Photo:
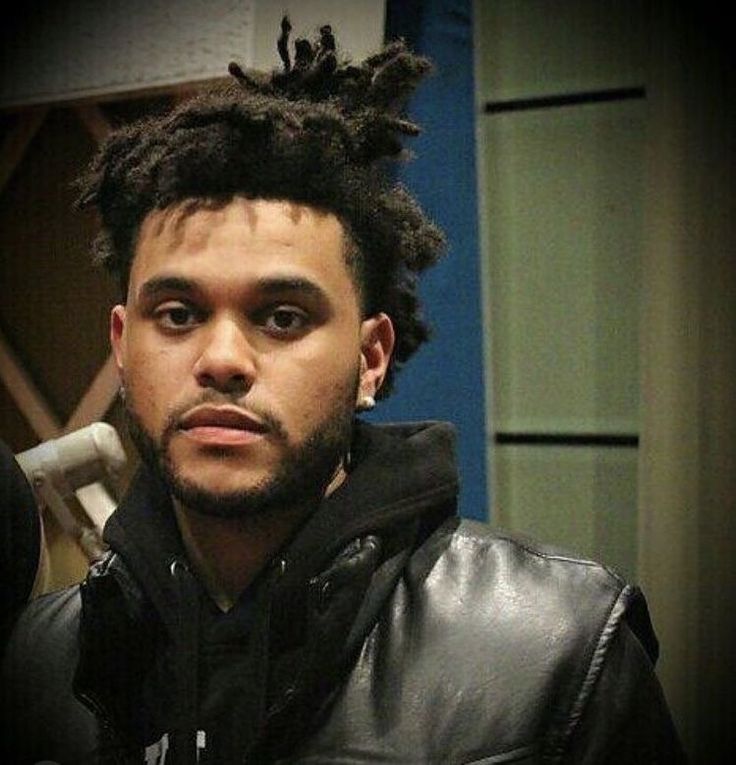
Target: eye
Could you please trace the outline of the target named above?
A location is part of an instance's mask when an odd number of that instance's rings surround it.
[[[154,313],[154,317],[159,326],[166,330],[181,330],[190,328],[198,324],[201,320],[201,313],[191,306],[180,302],[167,302],[158,307]]]
[[[262,327],[269,333],[276,336],[286,337],[302,333],[308,326],[310,322],[309,316],[304,310],[294,306],[286,306],[280,305],[268,309],[259,317],[259,321]]]

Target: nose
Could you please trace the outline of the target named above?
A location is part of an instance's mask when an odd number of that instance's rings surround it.
[[[197,381],[202,387],[213,388],[226,393],[244,393],[252,386],[256,372],[256,363],[255,352],[239,322],[233,318],[222,318],[210,321],[210,326],[202,333],[203,345],[194,367],[193,372]]]

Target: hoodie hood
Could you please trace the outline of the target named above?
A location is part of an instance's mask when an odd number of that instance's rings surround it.
[[[336,491],[324,499],[316,510],[306,521],[282,554],[293,576],[309,576],[322,569],[354,539],[369,534],[383,535],[386,531],[412,520],[432,515],[434,509],[442,507],[444,516],[457,494],[458,486],[454,455],[454,429],[447,423],[413,423],[375,426],[357,422],[347,478]]]

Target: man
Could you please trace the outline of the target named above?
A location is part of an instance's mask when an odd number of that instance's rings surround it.
[[[144,466],[104,532],[111,551],[80,586],[32,602],[17,626],[5,660],[7,726],[3,738],[17,762],[271,763],[678,762],[681,754],[652,666],[657,647],[641,594],[597,564],[533,547],[455,518],[456,483],[450,427],[439,423],[370,427],[354,417],[390,391],[395,372],[428,336],[417,307],[415,276],[437,258],[443,238],[404,191],[388,184],[377,168],[401,152],[400,136],[418,130],[401,116],[401,106],[429,65],[397,43],[358,66],[338,64],[329,27],[314,46],[300,39],[292,66],[286,21],[279,44],[285,71],[268,76],[230,67],[238,85],[179,107],[170,115],[122,130],[106,143],[83,183],[82,203],[97,205],[103,226],[97,254],[120,278],[126,300],[111,311],[111,338],[134,438]]]
[[[25,476],[7,444],[0,440],[0,640],[4,639],[13,617],[25,604],[32,592],[40,564],[41,536],[40,520],[36,500]]]

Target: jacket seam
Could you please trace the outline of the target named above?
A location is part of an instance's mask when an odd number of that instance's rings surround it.
[[[582,681],[580,688],[571,705],[566,724],[551,752],[554,762],[561,758],[582,718],[593,691],[595,685],[600,677],[608,649],[613,637],[617,632],[624,615],[626,603],[635,588],[626,584],[612,604],[600,632],[585,676]]]
[[[559,553],[547,553],[524,542],[524,541],[496,532],[495,531],[494,536],[496,540],[515,546],[527,553],[543,560],[556,561],[585,566],[603,571],[607,573],[619,583],[624,588],[628,587],[625,581],[616,571],[601,563],[596,561],[584,558],[578,558],[571,555],[566,555]],[[463,532],[463,538],[477,545],[482,545],[486,541],[468,535]]]

